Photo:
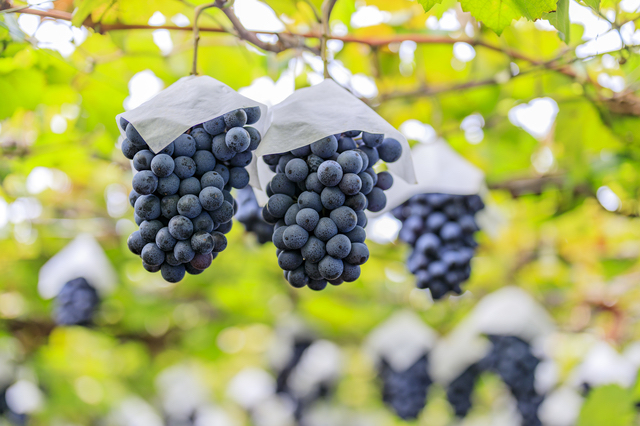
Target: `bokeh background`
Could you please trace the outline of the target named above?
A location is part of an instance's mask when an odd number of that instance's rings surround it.
[[[463,158],[486,173],[488,224],[478,235],[479,247],[464,294],[434,303],[428,292],[418,290],[404,263],[410,248],[396,240],[400,224],[390,216],[368,225],[370,258],[359,281],[318,292],[292,289],[282,278],[272,244],[261,245],[237,223],[229,236],[229,247],[206,272],[173,285],[146,271],[126,247],[126,237],[136,228],[128,199],[132,174],[130,165],[117,148],[116,114],[136,107],[191,71],[194,0],[77,1],[87,21],[69,22],[75,4],[67,0],[31,2],[31,13],[0,13],[0,374],[11,413],[26,414],[29,425],[293,425],[288,408],[268,397],[276,371],[271,353],[287,324],[297,323],[337,349],[335,383],[313,425],[406,425],[382,404],[375,364],[364,345],[369,333],[397,312],[411,310],[441,338],[452,333],[484,297],[509,285],[523,290],[549,314],[554,326],[543,347],[548,366],[540,376],[549,399],[544,425],[631,425],[638,420],[634,404],[640,401],[639,367],[640,257],[640,152],[639,43],[640,0],[571,1],[568,10],[571,23],[563,42],[547,20],[515,21],[499,36],[449,0],[426,12],[418,2],[407,0],[338,0],[331,16],[328,67],[331,78],[360,97],[416,144],[445,139]],[[273,106],[298,89],[323,81],[323,61],[315,54],[320,42],[314,36],[305,40],[307,48],[291,47],[272,54],[225,32],[203,31],[198,69],[253,99]],[[52,304],[38,289],[40,267],[75,238],[88,232],[100,244],[116,273],[116,285],[105,294],[93,327],[56,327],[51,318]],[[414,425],[518,425],[510,394],[498,377],[487,373],[479,383],[469,417],[456,421],[441,384],[431,386],[426,408]],[[278,40],[273,33],[320,34],[319,1],[236,0],[234,7],[239,20],[265,44]],[[200,17],[202,27],[228,29],[231,23],[219,9],[209,9]],[[172,414],[197,409],[200,414],[190,423],[169,423]],[[250,413],[251,397],[271,402]],[[1,9],[23,6],[0,1]]]

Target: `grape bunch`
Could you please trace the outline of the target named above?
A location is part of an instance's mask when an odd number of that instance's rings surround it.
[[[413,250],[407,261],[408,270],[416,276],[417,288],[429,289],[434,300],[438,300],[450,292],[461,294],[461,284],[469,278],[471,273],[471,263],[477,244],[473,234],[479,230],[475,220],[475,214],[485,207],[479,195],[455,195],[436,193],[415,195],[393,211],[394,216],[403,222],[399,237],[403,241],[411,245]]]
[[[388,163],[397,161],[402,153],[402,147],[398,141],[383,135],[356,131],[351,131],[342,134],[329,136],[306,146],[281,154],[266,155],[262,158],[276,174],[265,188],[269,199],[262,212],[264,220],[275,225],[272,240],[277,249],[278,264],[284,271],[285,278],[293,287],[300,288],[306,286],[314,290],[323,290],[328,282],[334,285],[355,281],[360,275],[360,266],[369,259],[369,251],[365,243],[367,218],[364,209],[376,212],[380,211],[387,205],[385,191],[393,185],[393,178],[387,171],[376,173],[373,167],[380,159]]]
[[[411,420],[416,419],[425,406],[428,390],[433,382],[428,373],[428,360],[425,354],[411,366],[402,372],[396,372],[383,358],[379,371],[379,376],[383,385],[382,393],[383,401],[393,409],[398,416],[404,420]]]
[[[300,362],[305,351],[312,345],[313,341],[310,339],[296,339],[293,345],[291,356],[285,366],[278,372],[276,380],[276,393],[287,395],[293,402],[295,407],[294,416],[298,421],[301,418],[305,407],[305,402],[296,397],[295,392],[290,387],[288,383],[289,378]]]
[[[472,405],[471,397],[476,381],[482,372],[489,371],[498,374],[509,389],[516,400],[518,409],[522,418],[522,426],[541,426],[537,413],[544,397],[538,394],[535,388],[535,371],[540,361],[532,352],[531,347],[526,341],[514,336],[492,335],[488,338],[493,344],[492,349],[484,358],[466,369],[463,373],[450,384],[447,390],[447,397],[458,417],[465,417]]]
[[[135,254],[141,256],[144,268],[150,272],[160,271],[163,278],[169,282],[179,282],[187,272],[193,275],[199,274],[209,267],[216,256],[227,247],[225,234],[230,231],[237,204],[230,192],[232,188],[242,189],[249,184],[249,175],[245,167],[252,161],[252,153],[258,146],[262,137],[255,128],[245,125],[257,123],[261,113],[258,106],[233,111],[198,125],[181,135],[160,152],[154,154],[132,124],[121,118],[120,125],[125,130],[127,138],[122,142],[122,153],[133,162],[133,167],[138,171],[133,178],[130,202],[135,210],[135,219],[140,228],[128,238],[129,249]]]
[[[257,202],[256,197],[251,187],[247,187],[238,191],[236,195],[238,203],[238,210],[235,217],[239,222],[243,224],[247,232],[255,234],[259,243],[264,244],[271,241],[274,229],[273,225],[266,222],[261,215],[262,209]]]
[[[90,324],[94,314],[100,302],[99,296],[95,288],[89,284],[85,278],[76,278],[66,283],[58,294],[55,301],[54,318],[57,325],[82,325],[86,326]]]

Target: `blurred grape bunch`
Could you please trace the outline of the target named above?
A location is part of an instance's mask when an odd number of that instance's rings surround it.
[[[342,364],[342,357],[340,347],[328,341],[318,339],[301,322],[293,317],[282,322],[276,329],[276,335],[269,351],[270,364],[277,373],[276,384],[276,393],[292,402],[294,406],[294,418],[299,422],[312,407],[317,402],[328,397],[334,389],[341,374]]]
[[[100,298],[95,288],[88,283],[86,279],[82,278],[77,278],[66,283],[56,297],[54,315],[55,322],[59,325],[80,325],[87,326],[91,324],[94,315],[100,304]]]
[[[313,290],[323,290],[328,283],[336,285],[357,280],[361,273],[360,267],[369,260],[369,251],[365,242],[367,219],[365,211],[378,212],[384,209],[387,203],[385,192],[393,186],[393,178],[389,172],[384,171],[377,173],[373,167],[380,160],[390,164],[399,160],[403,150],[400,142],[392,138],[385,138],[384,134],[375,134],[355,130],[325,137],[308,145],[297,148],[285,153],[265,155],[262,159],[276,174],[266,186],[266,193],[270,197],[263,210],[263,218],[274,225],[273,242],[277,249],[278,264],[284,271],[284,276],[293,287],[299,288],[307,286]]]
[[[262,209],[258,203],[254,191],[250,186],[237,191],[236,196],[238,203],[238,208],[235,217],[239,222],[243,224],[247,232],[254,234],[261,245],[271,241],[273,236],[274,226],[266,222],[262,216]]]
[[[522,417],[522,426],[537,426],[542,425],[538,416],[538,410],[545,396],[539,395],[535,387],[535,371],[541,359],[533,355],[530,344],[515,336],[493,335],[487,337],[492,344],[492,349],[482,360],[470,366],[458,377],[452,381],[447,389],[447,398],[454,410],[457,417],[464,418],[472,407],[472,394],[475,386],[481,374],[485,372],[492,372],[498,375],[508,387],[517,403],[518,410]]]
[[[407,311],[398,313],[372,331],[368,338],[365,347],[366,352],[373,358],[377,365],[379,378],[382,385],[382,399],[402,420],[412,420],[417,418],[426,405],[429,388],[433,382],[430,371],[429,353],[436,343],[437,339],[436,333],[430,328],[413,312]]]
[[[237,203],[230,192],[232,188],[241,189],[248,185],[250,179],[246,168],[252,160],[252,153],[258,146],[261,140],[260,131],[247,125],[259,122],[261,114],[259,106],[234,110],[193,127],[155,154],[133,125],[120,116],[120,124],[127,137],[123,140],[121,148],[124,156],[131,160],[137,172],[133,177],[130,202],[135,211],[135,220],[141,229],[131,234],[127,242],[131,252],[141,257],[146,270],[153,273],[159,271],[166,281],[175,283],[181,281],[187,273],[194,275],[202,273],[227,246],[226,235],[232,228],[232,219],[238,208]]]
[[[472,395],[479,376],[486,371],[497,374],[507,386],[517,403],[523,426],[539,425],[538,409],[543,401],[548,384],[539,382],[541,375],[537,373],[537,368],[546,358],[542,349],[545,341],[554,328],[552,321],[544,309],[524,291],[511,287],[506,287],[483,298],[469,315],[449,334],[439,342],[433,353],[433,377],[447,389],[447,397],[458,417],[465,417],[472,406]]]
[[[398,238],[412,246],[412,251],[407,261],[408,270],[416,276],[416,284],[418,288],[429,289],[434,300],[440,299],[450,292],[457,294],[462,294],[461,284],[468,280],[471,274],[471,263],[477,244],[474,235],[479,229],[474,216],[485,207],[480,195],[456,195],[435,193],[415,195],[415,196],[393,210],[393,215],[403,223]]]

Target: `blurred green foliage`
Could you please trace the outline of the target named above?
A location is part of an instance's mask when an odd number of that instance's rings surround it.
[[[115,147],[119,134],[114,118],[133,89],[127,83],[138,73],[150,70],[166,87],[191,71],[191,32],[171,31],[172,51],[162,55],[149,30],[97,31],[95,25],[67,58],[20,31],[16,14],[0,14],[0,212],[8,208],[10,223],[0,223],[0,313],[3,336],[16,344],[16,362],[35,375],[45,395],[44,409],[32,417],[30,425],[92,425],[131,393],[153,402],[156,394],[154,379],[161,370],[179,363],[197,364],[216,401],[244,423],[249,418],[224,395],[229,380],[245,366],[267,367],[265,352],[279,320],[293,313],[303,318],[319,335],[344,347],[348,365],[334,397],[335,403],[356,411],[373,412],[383,425],[403,424],[382,407],[372,364],[359,349],[368,332],[399,308],[413,309],[442,336],[450,332],[484,295],[508,284],[522,287],[546,307],[558,324],[559,342],[550,353],[560,367],[560,379],[564,382],[581,359],[583,340],[591,336],[606,340],[620,350],[640,337],[638,324],[640,231],[639,223],[640,150],[637,47],[625,45],[615,52],[578,57],[575,49],[584,44],[582,26],[568,23],[567,2],[559,0],[557,16],[546,16],[561,32],[567,46],[556,33],[519,17],[536,20],[555,5],[555,1],[506,2],[511,5],[536,4],[529,9],[510,8],[504,17],[477,1],[368,0],[359,2],[337,1],[330,24],[365,42],[344,44],[332,57],[350,72],[371,77],[379,92],[365,100],[397,128],[410,118],[431,125],[435,132],[486,173],[489,189],[488,204],[500,219],[494,236],[485,231],[465,296],[434,304],[426,293],[417,290],[404,264],[408,248],[396,242],[381,246],[370,241],[372,256],[359,281],[318,293],[290,288],[280,275],[273,245],[260,246],[236,224],[230,235],[229,247],[205,273],[172,286],[143,270],[139,260],[128,252],[125,239],[134,228],[132,209],[109,215],[107,193],[129,194],[131,166]],[[118,271],[118,288],[104,300],[94,328],[53,328],[50,318],[51,303],[37,293],[38,268],[82,231],[94,234]],[[199,70],[238,90],[265,76],[273,81],[296,67],[295,88],[307,86],[314,70],[304,51],[293,49],[266,55],[227,33],[202,34]],[[193,4],[185,1],[56,1],[56,9],[74,13],[74,26],[89,18],[92,23],[144,25],[157,10],[167,17],[193,14]],[[632,424],[634,398],[623,388],[609,386],[594,390],[585,402],[579,425]],[[542,97],[554,99],[559,110],[549,134],[537,139],[508,118],[512,108]],[[292,33],[321,32],[313,12],[321,7],[321,1],[267,0]],[[415,424],[446,425],[454,421],[441,387],[433,386],[427,408]],[[492,402],[507,391],[495,378],[489,377],[482,383],[470,420],[491,414]],[[637,23],[639,14],[623,11],[615,0],[583,2],[611,20],[612,31],[627,23]],[[350,17],[366,5],[389,13],[390,18],[375,26],[354,27]],[[400,42],[369,46],[368,40],[411,35],[426,36],[411,55],[399,57]],[[474,113],[483,115],[483,139],[471,141],[460,123]],[[37,166],[59,171],[42,190],[30,190],[29,177]],[[608,213],[596,200],[597,189],[607,186],[621,199],[618,211]],[[454,56],[452,44],[459,39],[474,45],[475,58],[465,62]],[[230,25],[220,10],[210,8],[200,20],[205,26]],[[424,23],[437,22],[452,8],[462,26],[445,30]],[[616,92],[602,85],[600,75],[623,78],[624,89]],[[27,211],[17,210],[23,200],[37,200]],[[536,169],[540,154],[549,161]],[[316,49],[318,41],[312,38],[307,45]]]

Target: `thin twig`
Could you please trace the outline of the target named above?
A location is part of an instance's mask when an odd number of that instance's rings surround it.
[[[327,47],[327,43],[329,39],[330,35],[330,27],[329,22],[331,13],[335,4],[337,0],[324,0],[322,7],[322,27],[321,50],[321,57],[323,62],[324,68],[324,79],[330,78],[328,67]]]
[[[195,8],[194,16],[193,29],[194,44],[193,61],[191,75],[197,75],[197,63],[198,45],[200,38],[199,32],[198,21],[200,15],[205,9],[215,7],[219,4],[217,0],[211,3],[200,5]]]

